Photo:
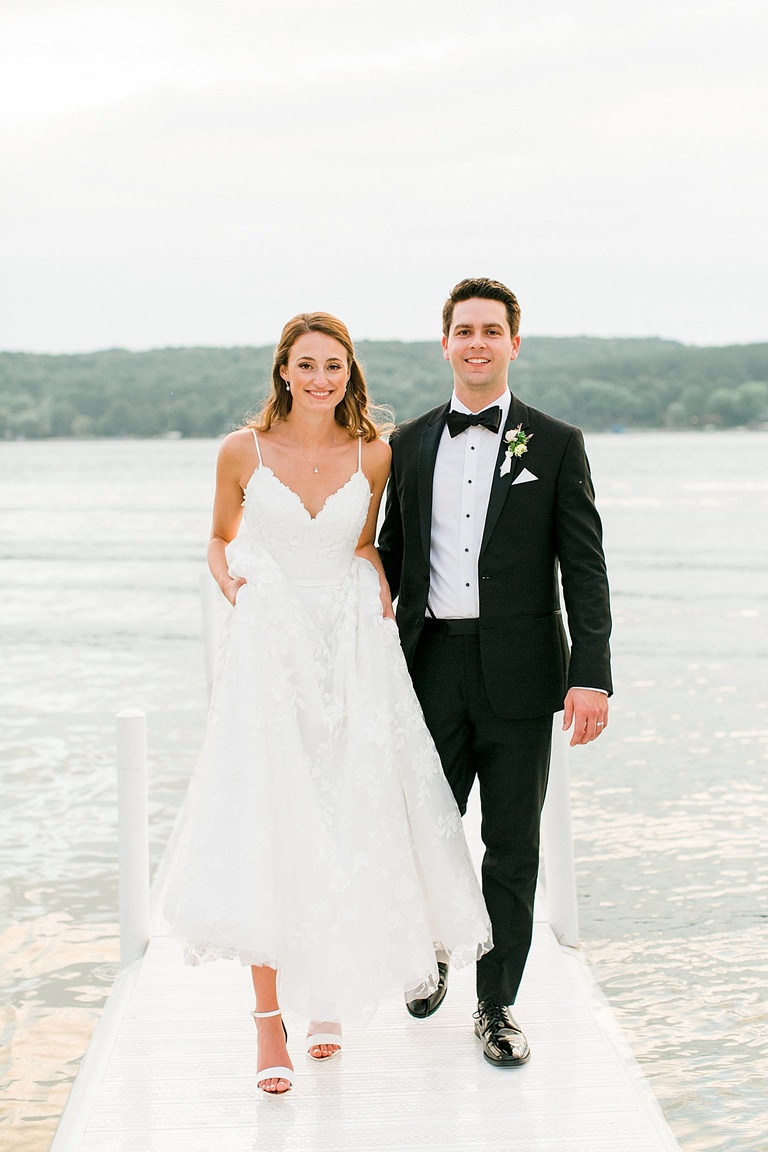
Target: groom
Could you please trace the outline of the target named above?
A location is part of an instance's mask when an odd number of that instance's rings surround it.
[[[476,776],[479,782],[485,852],[482,867],[483,890],[493,928],[494,948],[477,963],[478,1007],[474,1025],[486,1059],[499,1068],[523,1064],[531,1053],[526,1039],[511,1013],[530,946],[539,853],[539,822],[548,776],[553,714],[564,708],[564,728],[573,728],[571,745],[589,743],[605,730],[611,686],[609,653],[610,609],[600,524],[580,430],[528,406],[510,393],[506,378],[520,348],[518,300],[499,282],[480,278],[461,281],[452,291],[443,311],[443,350],[455,374],[452,400],[398,428],[392,436],[392,469],[379,550],[397,607],[401,642],[426,719],[462,815]],[[447,991],[447,957],[438,955],[440,983],[433,995],[407,1004],[411,1015],[425,1019],[437,1010]],[[562,579],[571,649],[570,655],[560,607],[558,568]]]

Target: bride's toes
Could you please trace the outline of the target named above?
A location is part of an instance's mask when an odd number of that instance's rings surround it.
[[[341,1025],[336,1022],[314,1022],[310,1023],[307,1038],[307,1049],[309,1056],[316,1060],[325,1060],[337,1054],[342,1048]]]
[[[258,1088],[270,1094],[281,1094],[289,1090],[291,1086],[291,1082],[283,1078],[271,1078],[263,1080],[258,1080],[257,1083]]]

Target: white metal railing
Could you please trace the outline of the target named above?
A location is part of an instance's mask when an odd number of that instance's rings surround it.
[[[222,614],[221,603],[224,598],[216,582],[207,569],[199,575],[199,587],[202,616],[205,667],[209,697],[212,689],[220,641],[221,621]]]
[[[149,939],[149,856],[146,715],[138,710],[128,709],[117,714],[118,850],[119,910],[120,928],[120,965],[124,967],[143,956]]]
[[[576,876],[570,799],[569,742],[571,733],[562,732],[562,712],[554,714],[553,723],[552,748],[548,788],[541,819],[541,835],[548,922],[560,944],[574,947],[578,944],[579,936]]]

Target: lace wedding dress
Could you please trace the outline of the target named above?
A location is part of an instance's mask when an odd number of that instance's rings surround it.
[[[409,679],[395,622],[382,616],[378,577],[371,563],[353,555],[372,497],[361,466],[314,517],[262,461],[246,487],[242,529],[226,550],[231,574],[247,579],[225,628],[204,746],[191,791],[189,813],[164,909],[174,933],[185,938],[189,964],[224,956],[278,968],[281,1006],[319,1020],[358,1018],[394,989],[421,996],[436,987],[435,947],[443,948],[457,965],[474,960],[490,947],[490,924],[464,839],[460,817]]]

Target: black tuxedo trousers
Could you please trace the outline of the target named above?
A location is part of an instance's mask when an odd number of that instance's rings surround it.
[[[513,720],[495,714],[485,688],[478,635],[449,635],[427,624],[419,641],[412,671],[414,685],[446,775],[463,816],[474,781],[479,783],[484,851],[481,885],[492,923],[494,947],[476,964],[477,1000],[491,998],[502,1005],[515,1002],[531,942],[534,900],[539,862],[539,824],[548,775],[552,725],[551,716]]]

